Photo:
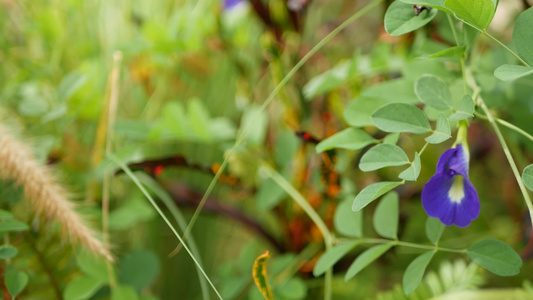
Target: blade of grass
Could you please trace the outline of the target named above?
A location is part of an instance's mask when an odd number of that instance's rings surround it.
[[[151,196],[146,190],[139,180],[128,167],[119,159],[113,154],[109,154],[107,157],[114,163],[121,168],[134,183],[145,196],[157,212],[174,234],[187,252],[202,274],[216,294],[218,298],[222,300],[222,297],[216,288],[203,269],[200,263],[193,254],[175,228],[164,214]]]
[[[186,221],[178,207],[168,193],[151,177],[145,174],[146,173],[139,172],[137,176],[140,182],[150,189],[163,203],[167,208],[181,230],[184,231],[187,225]],[[210,299],[207,280],[202,276],[200,269],[197,265],[198,274],[202,293],[202,299]],[[200,255],[199,250],[196,244],[195,240],[192,235],[188,240],[189,246],[192,252],[195,256],[200,264],[203,265]]]

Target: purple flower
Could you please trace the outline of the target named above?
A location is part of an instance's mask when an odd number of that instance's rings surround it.
[[[244,1],[242,0],[225,0],[224,3],[224,8],[225,10],[230,9],[236,6],[240,3]]]
[[[425,210],[429,216],[439,218],[441,222],[448,226],[454,224],[460,227],[465,227],[469,225],[471,221],[478,217],[480,210],[479,198],[476,190],[468,178],[468,165],[469,161],[468,154],[462,145],[458,144],[455,148],[445,151],[439,158],[435,175],[426,183],[422,192],[422,203]]]

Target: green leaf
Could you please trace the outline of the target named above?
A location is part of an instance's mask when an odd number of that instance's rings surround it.
[[[104,283],[102,279],[82,276],[74,279],[68,283],[64,291],[63,297],[67,300],[83,300],[91,298],[103,285]]]
[[[252,105],[247,107],[242,116],[240,131],[251,145],[262,145],[266,136],[268,125],[268,117],[265,111],[261,109],[258,105]]]
[[[441,237],[444,231],[445,227],[445,226],[440,220],[436,218],[428,217],[426,222],[425,227],[426,234],[428,238],[433,244],[437,244]]]
[[[303,88],[303,94],[306,99],[310,100],[319,94],[327,92],[340,85],[349,78],[349,68],[350,64],[345,62],[340,64],[329,70],[319,75],[312,78]]]
[[[84,274],[90,277],[97,278],[105,282],[109,282],[107,267],[107,261],[102,258],[95,255],[87,251],[81,251],[76,257],[76,261],[78,266]]]
[[[471,259],[484,268],[497,275],[502,276],[513,276],[519,274],[522,263],[520,256],[508,245],[498,240],[492,239],[489,239],[478,242],[465,251]]]
[[[118,286],[112,289],[111,294],[111,300],[138,300],[139,298],[137,294],[133,288],[129,286],[121,285]]]
[[[5,283],[6,287],[13,299],[23,291],[27,284],[29,279],[27,274],[23,272],[19,272],[14,269],[15,268],[9,268],[5,275]]]
[[[13,214],[11,212],[4,210],[0,209],[0,220],[8,219],[12,219],[13,218]]]
[[[368,150],[362,157],[359,164],[360,169],[365,172],[376,170],[384,167],[393,166],[399,166],[407,164],[410,162],[409,159],[405,153],[402,148],[392,144],[380,144]]]
[[[281,202],[286,195],[286,193],[275,181],[270,178],[267,178],[261,182],[258,188],[258,191],[256,195],[255,200],[258,209],[265,210],[269,210],[271,209]]]
[[[1,246],[0,247],[0,259],[9,259],[13,258],[17,256],[19,252],[18,249],[10,245],[3,245]]]
[[[392,133],[387,135],[382,139],[383,143],[388,144],[397,144],[398,141],[401,135],[401,133]]]
[[[383,237],[392,239],[396,239],[397,235],[398,228],[399,214],[399,197],[397,192],[391,191],[383,197],[377,206],[374,214],[373,221],[374,227],[377,233]]]
[[[398,36],[415,30],[427,24],[434,18],[437,13],[436,9],[426,10],[422,11],[418,16],[415,15],[413,6],[399,1],[394,1],[388,8],[385,15],[384,22],[385,30],[393,36]]]
[[[418,99],[414,93],[413,86],[414,82],[405,78],[398,78],[400,79],[387,80],[374,85],[366,89],[362,92],[362,96],[376,98],[384,99],[388,102],[413,103],[417,103]]]
[[[466,47],[464,46],[456,46],[454,47],[448,48],[437,52],[428,56],[428,58],[439,58],[458,57],[462,57],[466,51]]]
[[[416,181],[420,173],[421,169],[421,164],[420,155],[416,152],[415,151],[414,159],[412,165],[410,166],[399,174],[398,177],[401,179],[409,181]]]
[[[156,254],[150,251],[144,250],[134,250],[120,260],[119,269],[119,273],[120,283],[131,286],[139,293],[154,282],[159,272],[160,266],[159,260]]]
[[[357,246],[361,242],[355,241],[356,242],[351,242],[340,244],[326,251],[320,258],[317,262],[314,268],[313,273],[315,277],[322,275],[324,273],[336,263],[349,252]]]
[[[419,285],[423,277],[425,271],[435,252],[431,251],[423,254],[419,256],[410,263],[405,272],[403,278],[403,288],[406,295],[411,294]]]
[[[4,220],[0,222],[0,232],[4,232],[21,231],[25,231],[29,229],[28,225],[25,223],[20,221],[8,219],[9,220]]]
[[[429,132],[431,129],[429,122],[423,112],[413,105],[401,103],[391,103],[381,107],[373,113],[372,118],[373,123],[380,129],[387,132],[409,132],[419,134]]]
[[[462,120],[473,117],[473,114],[475,107],[474,101],[470,95],[464,95],[460,102],[458,104],[455,111],[449,118],[451,120]]]
[[[471,0],[467,1],[461,0],[445,0],[445,7],[454,13],[458,18],[463,20],[477,27],[482,30],[487,28],[492,20],[495,12],[495,7],[494,3],[490,0]]]
[[[86,83],[87,77],[83,74],[79,72],[75,71],[66,75],[62,80],[58,88],[58,97],[60,101],[64,101],[68,99]]]
[[[533,31],[531,30],[533,27],[533,8],[529,8],[521,13],[516,21],[514,25],[513,36],[513,40],[517,51],[520,57],[525,61],[531,66],[533,66]]]
[[[494,72],[494,76],[499,79],[503,81],[510,81],[514,80],[533,74],[533,68],[528,67],[524,66],[504,64],[496,69]]]
[[[153,218],[156,214],[149,204],[143,199],[139,197],[134,196],[127,200],[118,208],[112,211],[109,216],[109,228],[112,230],[123,230],[131,228],[140,222],[144,222],[149,220]]]
[[[352,199],[346,199],[337,206],[334,217],[334,224],[337,231],[341,234],[348,237],[353,237],[358,238],[362,237],[362,230],[363,226],[362,211],[353,212],[351,208],[352,203]]]
[[[307,295],[307,285],[302,279],[297,277],[293,277],[288,280],[281,283],[275,288],[275,294],[280,296],[280,299],[295,300],[305,299]]]
[[[438,110],[444,111],[448,111],[452,109],[452,96],[450,91],[447,85],[439,78],[433,75],[422,75],[415,83],[415,93],[420,101]]]
[[[438,8],[438,9],[446,12],[449,10],[445,8],[445,0],[398,0],[404,3],[411,4],[421,5],[433,7]]]
[[[359,211],[365,207],[374,200],[398,186],[404,182],[379,182],[370,185],[364,188],[356,197],[353,203],[352,208],[353,211]]]
[[[522,179],[526,187],[532,191],[533,191],[533,164],[529,165],[523,170]]]
[[[450,125],[447,119],[443,114],[439,114],[436,125],[436,128],[434,132],[431,136],[425,138],[425,139],[428,143],[435,144],[441,143],[451,138],[451,130]]]
[[[266,262],[271,255],[268,251],[266,251],[256,259],[253,265],[252,274],[253,272],[253,279],[257,287],[265,299],[266,300],[274,300],[274,296],[270,285],[268,279],[267,271],[266,266]]]
[[[352,150],[357,150],[361,149],[370,144],[378,142],[372,137],[362,130],[355,128],[347,128],[324,140],[319,143],[316,147],[316,152],[319,153],[332,149],[336,148],[340,148]]]
[[[380,98],[375,98],[362,96],[357,98],[350,102],[344,112],[344,118],[349,125],[356,127],[361,127],[371,125],[373,125],[371,118],[372,113],[381,106],[388,102]]]
[[[368,249],[359,255],[354,261],[347,271],[345,277],[345,281],[349,280],[358,274],[363,269],[381,256],[392,247],[395,245],[392,243],[387,243],[389,244],[384,244],[372,247]]]

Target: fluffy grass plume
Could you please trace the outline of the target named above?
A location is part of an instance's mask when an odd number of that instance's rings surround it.
[[[49,168],[38,163],[31,152],[29,147],[12,136],[7,129],[0,125],[0,178],[4,180],[11,179],[23,188],[25,196],[31,203],[31,207],[37,215],[43,216],[47,221],[55,221],[59,223],[64,234],[68,236],[69,240],[73,243],[78,243],[87,249],[112,261],[113,258],[109,250],[95,236],[95,232],[84,223],[83,219],[74,209],[74,204],[68,200],[68,192],[59,184]]]

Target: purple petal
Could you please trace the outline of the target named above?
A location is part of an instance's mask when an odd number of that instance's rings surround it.
[[[450,175],[461,174],[464,178],[468,177],[469,163],[468,159],[467,154],[462,145],[458,144],[455,148],[449,149],[442,154],[439,159],[437,166],[437,174],[449,173]]]
[[[475,219],[479,216],[480,208],[479,198],[477,192],[470,181],[465,177],[460,176],[462,175],[451,176],[445,173],[441,175],[437,173],[426,183],[422,192],[422,203],[425,210],[429,216],[439,218],[444,225],[451,226],[453,223],[459,227],[465,227],[469,225],[471,221]],[[457,179],[462,180],[462,187],[463,197],[460,199],[452,199],[450,196],[450,191]]]
[[[244,1],[245,0],[225,0],[224,3],[224,9],[230,9],[234,7],[240,3]]]

